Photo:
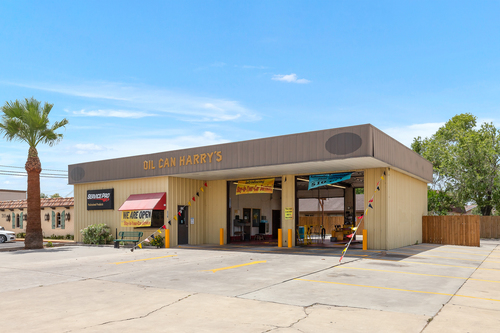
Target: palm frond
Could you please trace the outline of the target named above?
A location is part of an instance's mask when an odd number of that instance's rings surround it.
[[[56,133],[56,130],[68,124],[67,118],[56,122],[51,126],[49,123],[49,117],[53,104],[47,103],[43,104],[32,97],[32,98],[25,98],[22,102],[18,100],[7,102],[1,109],[3,112],[2,119],[0,123],[0,131],[8,141],[25,141],[32,147],[36,147],[40,142],[52,146],[57,143],[62,139],[63,135]]]

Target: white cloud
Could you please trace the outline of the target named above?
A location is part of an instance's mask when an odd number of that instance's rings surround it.
[[[116,106],[112,110],[80,111],[80,115],[94,116],[121,117],[137,118],[151,114],[164,113],[176,116],[185,121],[228,121],[237,119],[243,121],[254,121],[262,119],[256,113],[242,106],[240,102],[221,98],[202,97],[144,85],[133,86],[110,82],[92,82],[84,84],[74,85],[69,84],[59,85],[53,85],[48,83],[27,85],[12,83],[8,84],[40,90],[93,99],[104,99]]]
[[[242,68],[247,69],[268,69],[268,67],[264,66],[257,66],[247,65],[243,65]]]
[[[438,123],[434,123],[412,124],[412,125],[383,129],[383,131],[398,141],[410,148],[411,148],[411,144],[416,137],[426,138],[431,136],[436,133],[439,128],[445,124],[443,121]]]
[[[156,116],[156,114],[147,113],[143,112],[128,111],[122,110],[95,110],[87,111],[83,109],[79,111],[73,111],[72,114],[77,115],[95,117],[106,117],[127,118],[131,118],[135,119],[140,118],[151,116]]]
[[[76,153],[79,154],[84,154],[92,152],[104,151],[105,149],[104,147],[91,143],[88,143],[84,144],[77,144],[74,146],[76,149]]]
[[[209,66],[216,67],[222,67],[226,66],[226,63],[222,62],[217,62],[213,63]]]
[[[306,84],[311,82],[310,80],[304,79],[298,79],[296,74],[294,73],[287,75],[274,75],[272,78],[272,80],[287,82],[291,83]]]

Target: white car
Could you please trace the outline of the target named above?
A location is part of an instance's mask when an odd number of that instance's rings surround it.
[[[6,231],[5,228],[0,226],[0,243],[2,243],[10,241],[15,241],[15,233],[11,231]]]

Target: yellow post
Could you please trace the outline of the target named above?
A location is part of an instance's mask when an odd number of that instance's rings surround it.
[[[365,229],[363,229],[363,250],[366,251],[367,249],[367,230]]]
[[[282,247],[282,230],[280,227],[278,230],[278,247]]]
[[[291,248],[292,246],[292,229],[288,229],[288,247]]]
[[[170,248],[170,231],[169,229],[165,229],[165,248]]]
[[[220,245],[224,245],[224,229],[222,228],[220,228]]]

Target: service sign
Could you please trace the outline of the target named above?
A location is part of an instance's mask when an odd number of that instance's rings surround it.
[[[99,190],[87,190],[87,210],[109,210],[107,209],[114,210],[114,189],[103,189]]]
[[[244,194],[261,193],[268,193],[272,194],[274,186],[274,178],[269,178],[271,179],[253,180],[238,181],[236,192],[236,195]]]
[[[136,211],[121,211],[121,227],[147,227],[151,226],[152,210],[140,210]]]

